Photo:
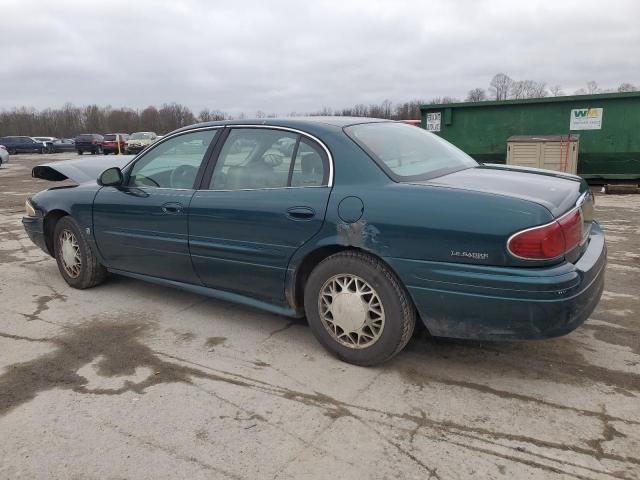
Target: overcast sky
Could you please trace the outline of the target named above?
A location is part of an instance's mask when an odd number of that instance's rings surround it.
[[[262,111],[284,114],[350,106],[357,103],[378,103],[387,98],[394,102],[443,96],[464,97],[470,88],[487,86],[494,73],[504,72],[516,79],[529,79],[561,85],[568,94],[594,79],[601,87],[617,87],[622,81],[640,85],[640,2],[636,0],[565,1],[395,0],[284,1],[126,0],[2,0],[0,10],[0,109],[17,106],[58,107],[66,102],[137,108],[169,102],[184,103],[196,112],[205,107],[233,113]]]

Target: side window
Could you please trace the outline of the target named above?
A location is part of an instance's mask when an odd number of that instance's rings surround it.
[[[127,186],[191,189],[209,146],[219,130],[208,130],[184,134],[165,141],[150,151],[134,164],[129,174]]]
[[[289,174],[293,155],[299,136],[291,132],[259,128],[237,128],[231,130],[217,160],[209,188],[213,190],[234,190],[287,187],[289,183]]]
[[[299,144],[296,156],[291,179],[291,186],[297,187],[306,186],[320,186],[328,184],[328,167],[325,162],[325,157],[318,146],[302,138]]]

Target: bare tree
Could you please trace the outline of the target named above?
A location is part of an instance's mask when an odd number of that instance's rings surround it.
[[[538,82],[530,80],[524,80],[524,92],[525,98],[542,98],[547,96],[546,82]]]
[[[457,98],[448,96],[443,96],[445,97],[437,97],[433,98],[430,102],[427,103],[431,104],[446,104],[457,103],[461,101]]]
[[[587,94],[595,94],[599,92],[600,90],[598,86],[597,82],[593,81],[588,81],[586,84],[586,88]]]
[[[475,88],[469,91],[467,96],[466,101],[471,102],[478,102],[486,100],[487,96],[486,97],[486,92],[484,89],[480,88]]]
[[[526,98],[526,88],[525,81],[512,81],[509,88],[508,93],[508,97],[512,99],[522,99]]]
[[[505,100],[508,98],[511,87],[513,80],[507,75],[503,73],[498,73],[493,77],[491,81],[489,90],[492,96],[496,100]]]
[[[551,96],[557,97],[558,96],[563,96],[564,94],[563,90],[561,89],[560,85],[554,85],[549,88],[549,90],[551,94]]]
[[[623,82],[625,83],[620,84],[617,89],[618,92],[632,92],[638,90],[633,84],[627,82]]]

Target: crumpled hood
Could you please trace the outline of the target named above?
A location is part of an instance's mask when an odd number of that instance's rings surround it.
[[[32,177],[52,181],[62,181],[68,179],[80,184],[89,181],[97,180],[98,176],[107,169],[113,167],[123,168],[134,157],[131,155],[114,156],[82,158],[82,159],[53,162],[36,166],[32,170]]]

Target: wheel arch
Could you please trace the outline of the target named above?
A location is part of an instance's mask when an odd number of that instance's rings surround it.
[[[287,281],[286,294],[287,301],[298,315],[304,315],[304,289],[309,276],[315,267],[321,262],[328,257],[339,252],[350,251],[360,252],[375,258],[385,265],[396,278],[401,286],[406,289],[404,284],[395,270],[384,258],[369,250],[351,245],[332,244],[320,246],[312,250],[305,255],[299,263],[290,273],[289,283]],[[409,299],[413,302],[411,295],[407,291]]]
[[[64,217],[70,215],[67,211],[60,209],[55,209],[46,213],[43,222],[43,228],[47,250],[52,257],[55,256],[54,251],[54,234],[56,225],[59,220]]]

